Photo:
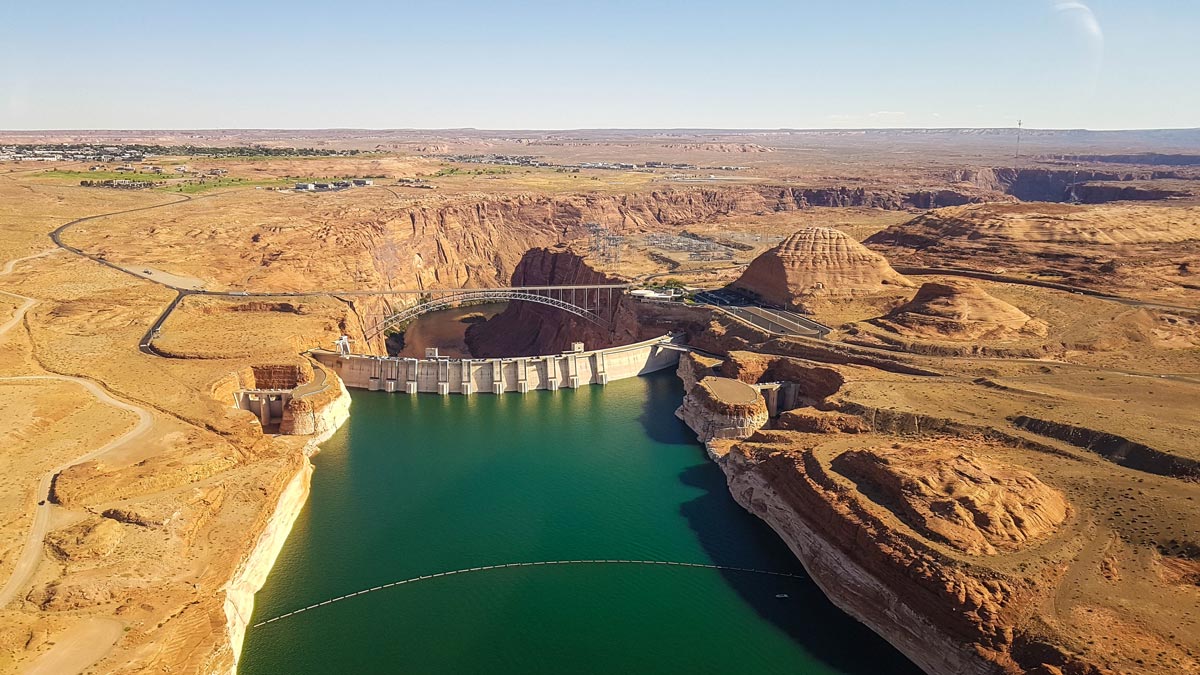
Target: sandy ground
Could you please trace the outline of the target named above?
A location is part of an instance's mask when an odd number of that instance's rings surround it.
[[[0,320],[0,408],[10,424],[2,433],[4,480],[12,484],[0,506],[0,671],[36,666],[38,672],[74,672],[91,664],[100,672],[143,672],[149,669],[187,669],[231,659],[222,631],[206,627],[225,623],[219,591],[256,537],[256,524],[264,523],[274,496],[292,478],[303,439],[265,440],[248,413],[235,412],[209,392],[248,362],[170,362],[137,352],[138,340],[174,293],[64,253],[45,254],[47,232],[70,219],[168,201],[159,194],[124,194],[52,185],[29,185],[0,176],[0,273],[0,298],[8,310]],[[59,560],[44,553],[42,540],[113,507],[135,522],[119,525],[117,547]],[[57,474],[60,505],[46,501],[51,477]],[[270,329],[290,333],[285,324]]]
[[[53,648],[39,657],[26,668],[21,671],[24,675],[62,675],[68,673],[81,673],[107,653],[122,634],[123,626],[120,621],[100,618],[92,618],[79,621],[59,635]]]
[[[429,157],[391,156],[300,160],[195,160],[196,166],[218,165],[249,181],[342,175],[426,176],[440,184],[436,192],[389,186],[314,195],[221,186],[180,204],[172,191],[131,192],[85,188],[32,173],[0,173],[0,334],[0,413],[19,422],[3,438],[6,481],[36,490],[8,490],[0,508],[0,670],[93,668],[96,672],[217,671],[232,665],[222,592],[264,529],[282,491],[300,471],[305,438],[264,437],[252,415],[231,406],[238,373],[253,365],[293,365],[299,352],[356,332],[389,303],[377,298],[187,298],[166,323],[156,345],[171,359],[140,352],[137,343],[176,294],[154,281],[234,291],[498,283],[529,246],[555,244],[560,234],[543,228],[546,207],[537,195],[576,195],[561,208],[608,205],[596,212],[618,222],[613,210],[626,192],[665,189],[654,175],[623,172],[457,172],[434,178],[446,163]],[[987,291],[1051,325],[1046,344],[1059,350],[1043,359],[985,359],[935,351],[922,357],[882,351],[949,375],[937,385],[877,371],[847,387],[847,395],[883,409],[1003,423],[1006,417],[1028,413],[1119,435],[1183,456],[1194,457],[1196,385],[1187,376],[1200,370],[1187,327],[1095,299],[987,282]],[[839,227],[858,239],[906,221],[913,213],[834,208],[743,214],[684,224],[624,223],[630,236],[615,267],[628,276],[672,275],[712,285],[730,279],[758,252],[803,224]],[[1164,477],[1135,476],[1085,449],[1063,447],[1064,457],[1021,461],[1065,484],[1073,500],[1112,518],[1129,548],[1120,554],[1127,563],[1156,543],[1193,537],[1180,492]],[[716,146],[689,141],[662,150],[702,163],[741,164],[772,180],[799,176],[796,156],[814,157],[805,184],[837,183],[837,170],[864,158],[796,147],[728,153]],[[730,262],[681,261],[634,239],[658,228],[747,245]],[[119,542],[51,559],[40,542],[109,511]],[[66,234],[67,241],[130,265],[132,277],[67,253],[45,255],[48,231],[78,217],[160,207],[83,222]],[[815,318],[836,326],[865,321],[912,296],[910,291],[829,307]],[[874,164],[866,178],[893,186],[937,186],[936,171],[902,169],[921,158],[906,158],[886,167]],[[614,157],[647,152],[644,148],[544,143],[512,154]],[[1132,483],[1148,494],[1146,509],[1115,511],[1107,499]],[[471,225],[484,196],[508,204]],[[1170,613],[1188,631],[1195,615],[1182,600]],[[59,505],[39,506],[55,473]],[[1069,592],[1104,591],[1085,575]],[[462,200],[462,208],[442,209],[445,200]],[[714,198],[707,184],[694,198]],[[1136,599],[1135,584],[1120,591]]]
[[[146,409],[120,401],[112,397],[99,386],[88,380],[60,376],[44,375],[0,378],[1,382],[64,381],[79,385],[105,404],[121,410],[132,412],[137,418],[136,426],[101,446],[52,469],[43,476],[35,493],[38,505],[26,542],[9,578],[0,592],[0,606],[7,605],[27,582],[41,559],[42,545],[54,505],[48,500],[52,478],[67,468],[95,458],[132,440],[150,429],[152,424],[152,416]],[[69,427],[58,432],[68,431]]]

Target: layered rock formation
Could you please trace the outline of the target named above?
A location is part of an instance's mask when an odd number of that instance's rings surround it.
[[[530,302],[511,302],[504,311],[486,321],[469,326],[466,333],[466,342],[473,356],[484,358],[552,354],[567,350],[575,342],[583,342],[588,349],[597,349],[636,342],[643,338],[632,303],[617,289],[610,293],[606,291],[591,291],[592,297],[587,301],[601,317],[614,317],[612,330],[557,308]],[[549,248],[536,248],[525,253],[510,279],[513,286],[582,285],[602,285],[623,283],[591,268],[583,258],[565,246]],[[578,304],[584,303],[583,291],[579,291]]]
[[[1012,638],[1012,627],[1017,621],[1012,606],[1030,591],[1020,580],[1002,575],[983,575],[966,567],[954,565],[936,551],[896,529],[864,503],[859,493],[848,489],[809,446],[746,442],[735,445],[722,461],[732,495],[744,507],[768,523],[804,563],[810,575],[835,604],[876,630],[926,671],[935,675],[1014,673],[1021,671],[1004,650]]]
[[[741,185],[657,189],[626,194],[466,194],[417,198],[381,199],[378,192],[356,191],[322,196],[319,200],[297,199],[266,192],[237,194],[223,198],[219,212],[208,210],[203,202],[163,217],[163,213],[123,215],[123,227],[103,232],[70,231],[69,242],[115,261],[149,265],[205,281],[213,288],[253,288],[293,291],[339,288],[411,288],[484,287],[506,284],[526,250],[588,238],[588,224],[595,223],[621,234],[667,231],[725,216],[793,211],[813,207],[868,207],[886,209],[932,208],[976,201],[981,197],[945,189],[906,191],[837,186]],[[375,313],[389,309],[382,300],[356,301],[361,311]],[[144,252],[147,239],[156,242],[152,252]]]
[[[992,296],[969,280],[947,279],[924,283],[912,300],[894,309],[885,316],[873,321],[894,332],[917,337],[956,340],[985,340],[1008,339],[1021,334],[1044,336],[1047,330],[1046,323],[1035,320],[1014,306]]]
[[[773,304],[803,310],[805,299],[820,297],[844,297],[877,293],[896,286],[907,287],[913,284],[892,269],[884,257],[869,250],[841,231],[830,228],[813,227],[800,230],[754,260],[732,286]]]
[[[1069,508],[1062,494],[1044,484],[1028,471],[996,463],[957,450],[912,444],[850,451],[839,456],[834,464],[837,470],[857,481],[860,490],[892,509],[904,522],[931,538],[973,555],[990,555],[1002,550],[1017,550],[1034,540],[1052,533],[1068,515]]]
[[[799,359],[780,355],[761,354],[748,351],[730,351],[727,358],[720,365],[720,374],[751,384],[766,382],[786,382],[799,387],[805,400],[812,404],[836,393],[845,382],[845,377],[836,368]]]
[[[714,371],[750,382],[793,380],[803,393],[798,408],[786,411],[744,439],[706,442],[709,453],[725,472],[730,491],[739,504],[768,523],[804,564],[809,574],[836,605],[880,634],[932,675],[1113,675],[1118,672],[1175,673],[1200,666],[1194,654],[1197,635],[1188,618],[1196,606],[1195,594],[1180,596],[1178,590],[1195,578],[1195,566],[1178,542],[1141,549],[1126,538],[1146,537],[1141,518],[1119,532],[1107,528],[1145,499],[1179,514],[1189,503],[1151,497],[1146,489],[1159,466],[1137,465],[1138,472],[1117,475],[1111,466],[1090,474],[1091,459],[1014,434],[1005,419],[996,427],[972,415],[941,418],[912,411],[911,406],[951,381],[926,375],[893,396],[886,395],[911,376],[893,375],[868,367],[831,365],[778,355],[734,352],[719,364],[710,359],[681,362],[680,375],[688,386],[681,417],[706,440],[724,418],[696,418],[719,409],[695,404],[709,397],[702,378]],[[972,405],[989,410],[1010,394],[984,387],[986,400]],[[1188,485],[1164,470],[1163,496]],[[1072,437],[1070,443],[1091,448],[1094,440]],[[954,400],[976,397],[980,393],[962,391]],[[1112,443],[1126,453],[1132,445]],[[1127,501],[1112,497],[1119,488]]]
[[[695,431],[702,443],[718,439],[728,439],[745,438],[764,426],[768,420],[767,404],[755,388],[738,380],[707,375],[688,389],[682,404],[675,414]]]
[[[975,187],[1011,196],[1023,201],[1103,203],[1120,200],[1155,200],[1188,195],[1188,192],[1164,188],[1130,185],[1123,183],[1169,179],[1186,179],[1187,175],[1177,171],[1142,170],[1108,171],[1029,168],[984,168],[955,170],[948,177],[953,183],[965,183]]]
[[[871,248],[884,254],[897,266],[934,268],[963,267],[990,273],[1028,276],[1038,280],[1150,298],[1169,298],[1175,301],[1200,297],[1193,270],[1200,269],[1200,208],[1192,206],[1111,205],[1100,207],[1037,203],[1033,204],[984,204],[940,209],[884,230],[863,241]]]

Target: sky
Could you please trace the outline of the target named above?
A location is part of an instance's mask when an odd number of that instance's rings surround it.
[[[118,0],[108,2],[0,0],[0,129],[395,128],[566,129],[593,128],[770,128],[1013,127],[1114,129],[1200,127],[1200,3],[1195,0],[854,0],[626,1],[328,0],[321,2]]]

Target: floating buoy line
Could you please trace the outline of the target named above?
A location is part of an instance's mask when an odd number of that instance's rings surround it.
[[[613,559],[609,560],[565,560],[509,563],[459,569],[396,581],[336,597],[271,618],[255,623],[252,627],[257,628],[312,610],[356,597],[390,588],[443,577],[500,569],[556,565],[609,565],[613,564],[669,566],[699,568],[789,578],[807,578],[801,574],[763,570],[723,565],[673,561]]]

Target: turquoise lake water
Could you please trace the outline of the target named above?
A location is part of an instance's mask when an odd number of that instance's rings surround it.
[[[682,398],[682,386],[671,372],[573,390],[470,397],[354,392],[351,420],[316,456],[312,493],[256,603],[253,624],[331,598],[395,581],[455,569],[514,562],[577,559],[649,559],[715,564],[803,574],[803,568],[772,531],[731,500],[720,469],[709,461],[692,433],[671,414]],[[248,675],[295,673],[915,673],[920,672],[883,640],[833,607],[811,581],[706,569],[657,566],[575,565],[508,568],[437,578],[360,595],[248,631],[239,672]]]

